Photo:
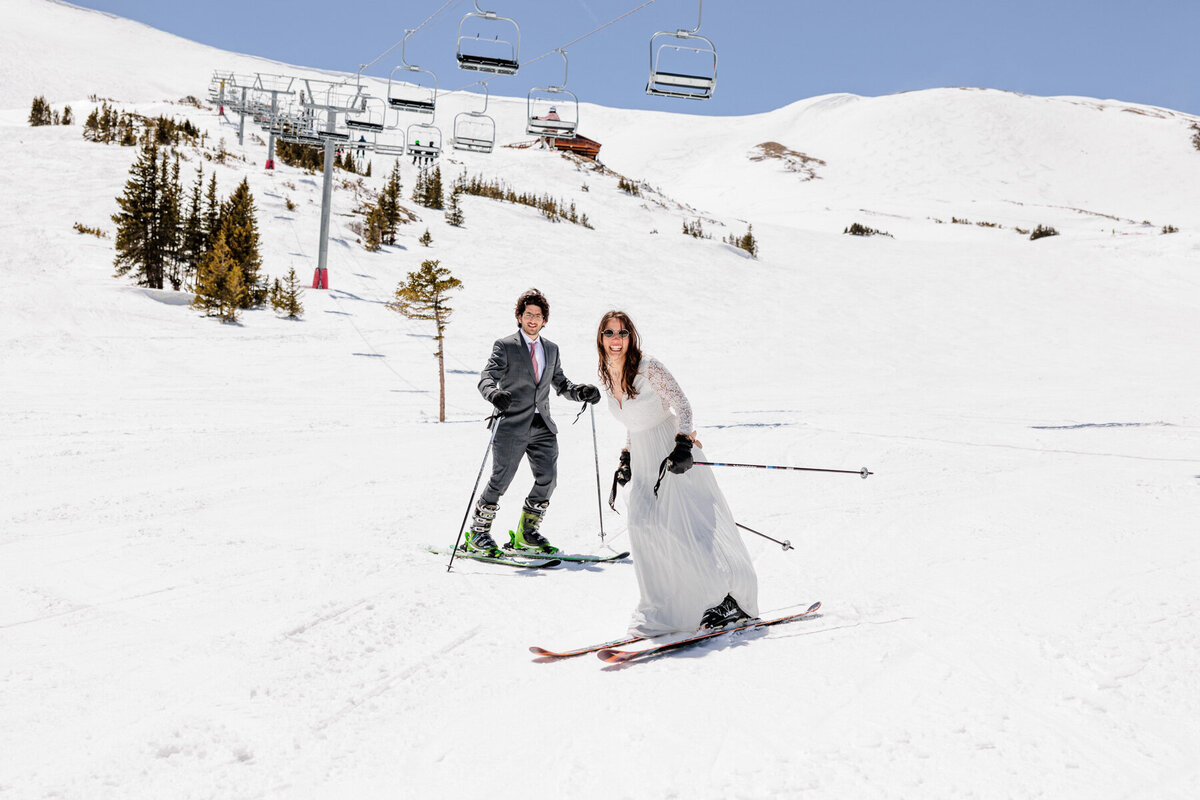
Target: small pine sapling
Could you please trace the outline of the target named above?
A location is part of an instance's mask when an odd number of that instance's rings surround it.
[[[408,273],[406,282],[399,284],[395,293],[395,300],[386,306],[410,319],[434,321],[436,328],[437,351],[434,355],[438,359],[439,375],[439,422],[445,422],[444,331],[453,310],[447,300],[448,293],[462,287],[461,281],[453,276],[449,270],[440,267],[440,262],[436,260],[425,260],[418,271]]]

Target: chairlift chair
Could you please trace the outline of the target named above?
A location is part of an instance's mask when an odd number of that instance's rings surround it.
[[[356,109],[346,112],[345,126],[352,132],[376,134],[384,130],[384,126],[386,109],[380,99],[363,95]]]
[[[432,161],[440,155],[442,148],[442,130],[431,124],[415,123],[408,126],[406,134],[406,154],[418,159]]]
[[[437,77],[433,72],[410,64],[406,61],[405,49],[408,38],[415,32],[415,28],[407,31],[402,43],[401,65],[394,68],[389,76],[387,99],[390,107],[405,111],[433,115],[435,110],[437,95]],[[430,77],[425,80],[433,82],[430,85],[400,81],[395,79],[397,71],[411,73],[414,80],[422,73]]]
[[[673,32],[658,32],[650,38],[650,73],[646,88],[646,94],[666,97],[703,100],[712,97],[717,77],[717,55],[713,43],[706,37],[699,34],[700,18],[693,30],[677,30]],[[702,15],[702,0],[699,7]]]
[[[494,119],[486,114],[489,97],[486,82],[481,82],[485,91],[485,102],[482,111],[468,111],[457,114],[454,121],[453,138],[453,146],[456,150],[486,153],[491,153],[494,148],[496,133],[496,127]]]
[[[475,11],[467,13],[460,22],[457,41],[457,61],[461,69],[507,75],[517,74],[519,67],[520,28],[513,19],[501,16],[492,11],[482,11],[475,0]],[[493,39],[483,39],[477,30],[474,35],[464,34],[464,26],[472,19],[485,20],[485,30],[493,33]]]
[[[527,101],[528,116],[526,133],[534,136],[566,139],[575,138],[578,124],[578,99],[571,91],[558,87],[547,87],[542,89],[535,89],[530,92]]]
[[[578,124],[578,97],[566,88],[568,73],[566,50],[559,50],[564,60],[564,79],[561,85],[532,89],[527,96],[527,134],[552,138],[571,139],[575,137]]]

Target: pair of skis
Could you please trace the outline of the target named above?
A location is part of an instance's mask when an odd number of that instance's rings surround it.
[[[604,563],[624,560],[631,555],[628,551],[609,556],[586,554],[555,553],[551,554],[534,551],[523,551],[507,549],[495,554],[467,551],[461,547],[455,552],[455,557],[527,569],[538,569],[556,567],[565,562],[578,563]],[[440,555],[450,555],[449,549],[427,546],[426,551]]]
[[[820,609],[822,603],[816,602],[801,612],[768,619],[754,619],[711,630],[703,629],[686,638],[642,649],[624,650],[618,649],[646,639],[634,636],[571,650],[558,652],[535,646],[528,648],[541,661],[553,661],[595,652],[599,658],[608,663],[617,664],[639,659],[648,659],[673,651],[690,647],[714,638],[743,631],[788,623],[812,616]]]

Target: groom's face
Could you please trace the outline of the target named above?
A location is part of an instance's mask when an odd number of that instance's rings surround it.
[[[540,306],[531,304],[526,306],[522,314],[517,318],[520,326],[527,336],[531,338],[537,338],[540,331],[545,324],[545,320]]]

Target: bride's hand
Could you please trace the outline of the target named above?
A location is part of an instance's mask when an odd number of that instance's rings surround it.
[[[691,432],[693,433],[687,434],[688,438],[693,442],[694,447],[702,449],[703,446],[698,438],[698,433],[695,431]]]

